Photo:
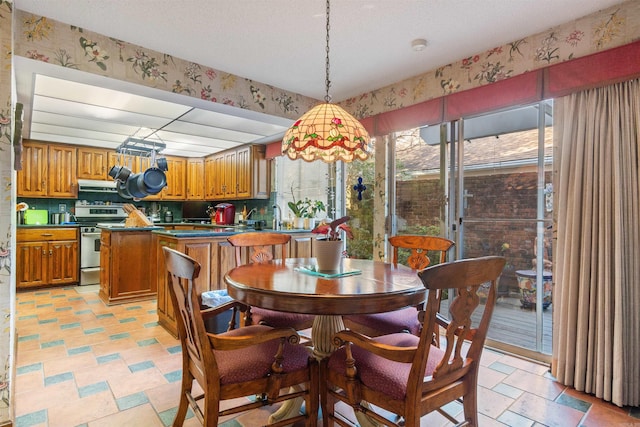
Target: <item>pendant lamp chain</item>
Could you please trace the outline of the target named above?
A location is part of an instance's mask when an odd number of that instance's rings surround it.
[[[331,83],[329,78],[330,72],[330,60],[329,55],[330,51],[330,47],[329,43],[330,39],[329,32],[330,34],[330,2],[331,1],[327,0],[326,5],[326,70],[325,83],[326,89],[325,100],[328,104],[331,100],[331,96],[329,95],[329,91]]]
[[[350,162],[356,160],[366,160],[371,152],[370,137],[364,126],[348,112],[338,105],[332,104],[329,92],[331,84],[330,77],[330,0],[326,0],[326,33],[325,102],[315,106],[302,115],[284,134],[282,144],[282,153],[287,155],[292,160],[301,159],[307,161],[321,160],[328,163],[339,161]]]

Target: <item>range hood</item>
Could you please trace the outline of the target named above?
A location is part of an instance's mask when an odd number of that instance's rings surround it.
[[[102,180],[98,180],[78,179],[78,191],[81,192],[104,193],[117,193],[117,181]]]

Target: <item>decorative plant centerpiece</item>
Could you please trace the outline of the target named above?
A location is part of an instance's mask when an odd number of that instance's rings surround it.
[[[329,223],[323,223],[319,225],[312,230],[312,233],[317,234],[321,234],[325,235],[325,239],[318,238],[318,240],[337,241],[341,240],[340,236],[340,232],[343,231],[348,238],[353,238],[353,234],[351,228],[345,223],[351,218],[348,216],[344,216],[333,221]]]
[[[353,237],[352,231],[346,223],[350,218],[348,215],[328,223],[322,223],[313,229],[312,233],[325,236],[316,239],[316,258],[319,271],[334,271],[339,270],[343,252],[343,244],[341,237],[342,231],[349,238]]]

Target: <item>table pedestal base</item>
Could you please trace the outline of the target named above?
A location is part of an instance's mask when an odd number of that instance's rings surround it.
[[[336,333],[345,329],[342,316],[336,315],[316,315],[314,321],[312,329],[313,355],[319,361],[328,356],[337,349],[332,340]],[[273,423],[299,415],[304,399],[299,397],[287,401],[275,412],[269,418],[269,423]],[[383,425],[373,420],[359,411],[355,415],[361,427],[384,427]]]

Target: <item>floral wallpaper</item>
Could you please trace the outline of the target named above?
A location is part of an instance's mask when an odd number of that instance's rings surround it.
[[[640,1],[631,0],[596,13],[531,36],[502,45],[438,68],[404,81],[343,101],[341,105],[357,117],[361,118],[401,108],[446,95],[499,81],[559,62],[569,60],[630,43],[640,39]]]
[[[41,16],[37,16],[16,10],[15,51],[17,55],[52,64],[84,71],[210,101],[278,116],[294,119],[319,102],[313,99],[188,61],[95,33],[82,28],[66,24]]]
[[[0,425],[10,420],[10,379],[12,350],[12,343],[14,339],[11,315],[13,306],[14,294],[11,275],[12,267],[12,248],[16,248],[12,231],[16,225],[11,223],[14,218],[15,201],[12,204],[12,147],[11,143],[12,127],[12,111],[11,96],[12,90],[11,81],[11,64],[12,14],[13,4],[9,1],[0,0],[0,149]]]
[[[257,82],[94,33],[87,30],[23,12],[17,11],[15,50],[18,55],[58,65],[82,70],[224,104],[294,119],[319,101]],[[488,84],[553,64],[630,43],[640,38],[640,1],[630,0],[616,6],[531,36],[502,45],[424,73],[415,77],[341,102],[341,106],[359,118],[365,117],[401,108],[452,93]]]

